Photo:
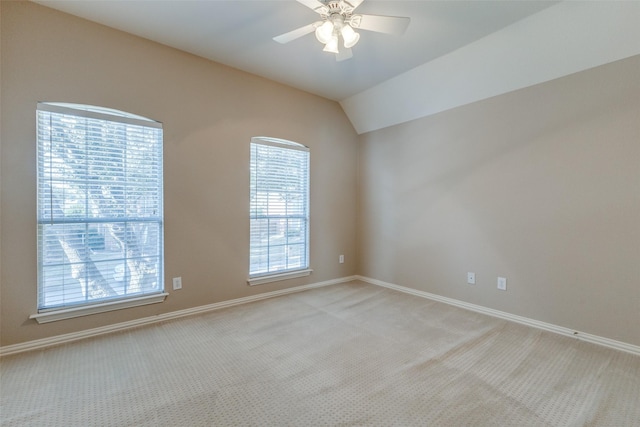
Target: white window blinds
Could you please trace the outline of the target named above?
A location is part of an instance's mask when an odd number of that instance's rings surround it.
[[[94,107],[63,104],[39,103],[37,108],[38,242],[38,311],[91,304],[163,292],[163,173],[162,169],[163,131],[160,123],[118,111]]]
[[[251,144],[250,177],[250,277],[255,277],[307,269],[309,265],[309,151],[307,147],[293,142],[269,138],[253,138]]]

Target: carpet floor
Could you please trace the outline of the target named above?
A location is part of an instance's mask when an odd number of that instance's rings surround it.
[[[468,426],[640,426],[640,357],[360,282],[352,282],[307,291],[37,351],[4,357],[0,362],[0,425],[8,426]]]

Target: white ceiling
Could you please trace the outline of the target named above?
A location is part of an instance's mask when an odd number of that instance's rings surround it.
[[[640,54],[640,1],[578,1],[570,0],[556,4],[491,34],[339,102],[359,134],[406,122],[485,99],[559,78]]]
[[[336,63],[334,55],[322,51],[322,46],[311,33],[284,46],[273,41],[273,37],[318,20],[317,14],[294,0],[235,0],[231,1],[211,0],[192,1],[178,0],[34,0],[38,3],[176,48],[334,100],[343,100],[484,37],[528,16],[540,11],[557,2],[541,1],[435,1],[365,0],[356,11],[365,14],[404,16],[410,17],[411,22],[404,36],[393,36],[363,31],[359,42],[353,49],[354,58]]]

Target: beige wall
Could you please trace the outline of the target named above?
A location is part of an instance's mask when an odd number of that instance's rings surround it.
[[[640,346],[640,57],[635,57],[362,136],[359,149],[360,178],[359,201],[359,273],[366,276]],[[508,277],[508,292],[496,290],[497,275]],[[476,272],[476,286],[466,284],[466,272]]]
[[[1,196],[0,345],[4,346],[303,284],[358,274],[638,345],[640,343],[640,185],[640,58],[636,57],[408,123],[357,137],[337,104],[161,45],[25,2],[1,2]],[[171,293],[165,303],[40,325],[27,318],[36,311],[35,110],[37,100],[95,104],[144,115],[165,123],[165,276],[168,289],[171,277],[182,275],[185,289]],[[311,147],[312,209],[311,251],[313,276],[255,287],[246,286],[248,255],[248,142],[258,134],[295,140]],[[494,282],[499,274],[508,277],[508,292],[498,292]],[[465,284],[467,270],[478,274],[475,287]],[[340,253],[345,254],[346,264],[336,263]]]
[[[1,342],[3,346],[274,290],[355,275],[355,236],[357,135],[337,103],[280,85],[191,55],[27,2],[2,2],[2,87],[1,244]],[[36,311],[36,237],[35,110],[37,101],[59,101],[104,106],[146,116],[164,123],[165,147],[165,282],[168,289],[172,276],[183,277],[183,290],[171,293],[164,303],[39,325],[27,318]],[[246,284],[248,264],[249,141],[252,136],[272,136],[300,142],[311,148],[311,277],[252,287]],[[338,264],[338,254],[345,254],[346,264]]]

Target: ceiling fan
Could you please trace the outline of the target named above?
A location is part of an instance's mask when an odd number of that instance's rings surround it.
[[[321,20],[272,38],[279,43],[285,44],[312,32],[315,32],[316,38],[325,46],[323,51],[336,54],[336,60],[341,61],[351,58],[352,54],[351,48],[358,42],[360,35],[354,30],[359,29],[395,35],[403,35],[409,24],[411,18],[405,17],[354,14],[354,11],[364,0],[328,0],[324,1],[316,0],[296,0],[320,15]],[[340,38],[343,42],[340,47]]]

